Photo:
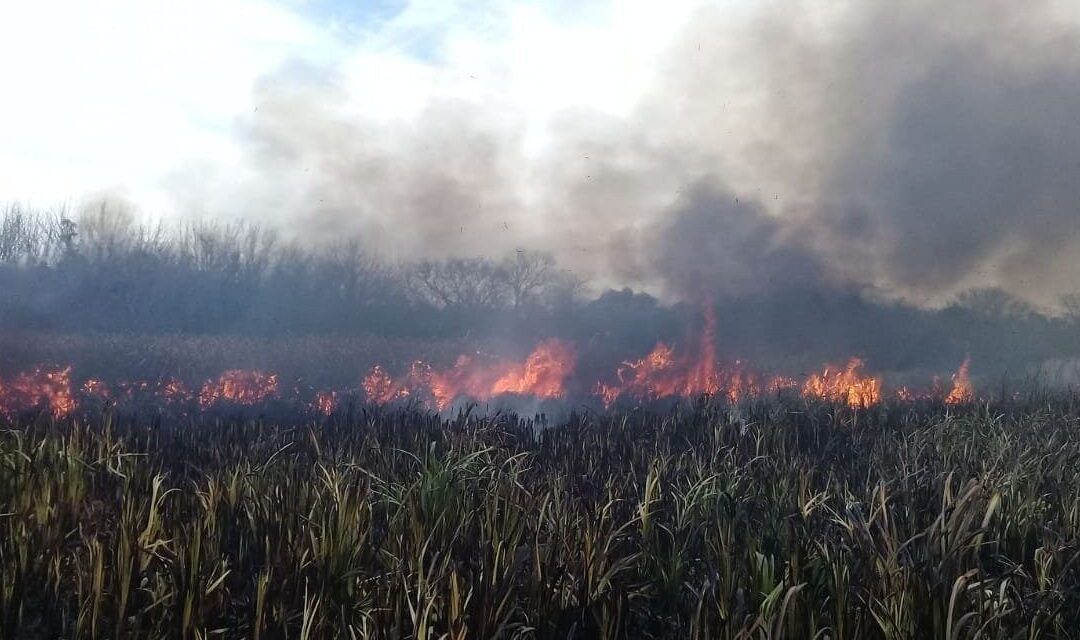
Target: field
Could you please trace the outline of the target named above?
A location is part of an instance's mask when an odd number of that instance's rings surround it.
[[[739,403],[704,400],[623,411],[581,413],[548,425],[542,420],[464,411],[447,418],[416,406],[352,409],[321,418],[281,420],[248,416],[193,418],[183,423],[107,415],[16,420],[0,436],[0,636],[7,638],[99,637],[396,638],[1051,638],[1080,636],[1080,414],[1069,398],[1035,398],[1005,403],[884,402],[866,409],[793,397]]]

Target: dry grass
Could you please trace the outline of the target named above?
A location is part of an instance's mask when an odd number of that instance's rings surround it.
[[[342,415],[317,423],[274,424],[242,419],[180,425],[103,419],[55,424],[43,419],[21,423],[0,434],[0,636],[7,638],[102,637],[393,638],[1051,638],[1076,636],[1080,623],[1080,417],[1063,402],[1003,407],[890,406],[856,412],[828,405],[772,401],[738,407],[703,402],[661,414],[646,411],[578,416],[545,431],[515,417],[461,415],[450,421],[407,408]]]

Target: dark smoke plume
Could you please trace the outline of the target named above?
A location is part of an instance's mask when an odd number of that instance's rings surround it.
[[[675,95],[686,113],[676,121],[674,109],[665,110],[672,122],[708,138],[719,160],[729,159],[725,147],[734,144],[733,179],[763,200],[818,257],[832,275],[922,301],[934,301],[973,286],[1001,286],[1045,305],[1072,286],[1080,265],[1074,258],[1080,239],[1080,33],[1048,2],[1025,3],[970,1],[940,3],[919,0],[895,3],[774,3],[733,27],[730,15],[717,10],[702,12],[671,56],[671,78],[657,94],[662,106]],[[694,58],[696,43],[712,53]]]

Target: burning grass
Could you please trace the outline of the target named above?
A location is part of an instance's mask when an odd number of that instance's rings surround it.
[[[575,356],[571,346],[556,339],[543,342],[522,361],[493,357],[461,355],[452,367],[440,369],[421,361],[414,361],[405,374],[395,378],[380,365],[374,366],[354,389],[316,389],[295,384],[283,389],[278,374],[257,370],[231,369],[200,384],[193,393],[184,382],[171,377],[158,381],[120,381],[111,385],[99,378],[88,378],[80,384],[72,383],[72,367],[41,367],[0,381],[0,415],[11,417],[43,410],[60,419],[78,411],[111,408],[128,414],[156,407],[189,414],[225,407],[261,407],[270,403],[308,409],[327,416],[344,407],[416,402],[444,412],[471,402],[485,403],[507,397],[543,402],[573,397],[573,401],[604,406],[646,404],[667,399],[691,399],[703,395],[725,399],[729,403],[799,394],[804,398],[842,403],[865,409],[883,402],[883,379],[863,372],[863,362],[853,357],[845,367],[825,367],[821,373],[812,373],[801,383],[787,376],[764,377],[742,368],[740,363],[727,370],[676,357],[667,345],[660,345],[644,359],[619,367],[619,384],[596,383],[588,394],[572,391]],[[893,395],[900,401],[942,400],[949,405],[964,405],[978,401],[965,362],[953,377],[952,389],[946,391],[936,384],[921,393],[902,386]]]
[[[284,385],[280,373],[262,369],[230,368],[205,380],[182,380],[169,376],[151,380],[106,380],[92,376],[72,383],[73,365],[43,366],[0,380],[0,413],[9,417],[44,408],[55,417],[66,417],[81,407],[143,408],[154,405],[198,412],[223,406],[257,406],[273,401],[302,404],[322,415],[359,403],[385,405],[402,402],[420,403],[443,412],[470,402],[489,402],[508,396],[539,402],[570,398],[573,402],[610,408],[618,404],[628,406],[668,399],[688,399],[703,395],[722,398],[734,404],[748,399],[800,394],[805,398],[845,403],[854,408],[870,408],[882,402],[886,387],[882,377],[865,372],[863,360],[851,357],[845,367],[827,366],[800,379],[783,375],[767,376],[738,361],[724,367],[715,350],[715,318],[706,306],[702,333],[679,348],[660,342],[642,358],[624,360],[609,379],[596,381],[576,376],[578,355],[573,343],[559,339],[544,339],[519,360],[475,350],[459,354],[449,367],[419,359],[412,360],[407,368],[394,370],[377,362],[354,385],[329,388],[312,386],[297,378]],[[892,390],[895,398],[906,401],[937,399],[953,405],[969,404],[979,399],[969,373],[970,359],[966,359],[952,378],[952,389],[944,390],[937,382],[923,390],[901,387]]]
[[[883,401],[857,409],[847,396],[824,401],[795,397],[788,400],[698,401],[667,412],[591,413],[545,427],[521,418],[461,413],[450,419],[417,409],[378,409],[291,422],[206,419],[178,423],[110,418],[21,421],[0,433],[0,637],[339,637],[930,638],[1069,638],[1080,625],[1080,480],[1074,472],[1080,453],[1080,416],[1069,399],[1005,405]]]

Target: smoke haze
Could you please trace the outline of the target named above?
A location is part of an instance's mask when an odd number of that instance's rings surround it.
[[[239,124],[251,176],[227,200],[311,239],[358,237],[394,259],[503,254],[518,248],[551,251],[562,264],[603,285],[627,285],[684,300],[702,287],[722,292],[805,286],[843,287],[935,306],[972,287],[999,286],[1038,305],[1052,307],[1080,276],[1080,211],[1080,42],[1078,24],[1051,2],[964,1],[955,3],[775,2],[753,7],[703,6],[663,52],[648,87],[624,115],[586,108],[561,110],[546,122],[541,134],[517,105],[455,89],[450,97],[426,100],[410,114],[378,120],[360,114],[366,97],[350,91],[342,71],[292,64],[258,83],[255,110]],[[194,204],[220,181],[200,174],[201,190],[178,178],[177,190]]]

